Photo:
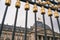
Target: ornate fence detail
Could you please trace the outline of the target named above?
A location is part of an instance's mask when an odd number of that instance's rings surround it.
[[[14,36],[15,36],[16,27],[16,23],[18,14],[18,9],[19,9],[21,4],[20,1],[21,1],[25,2],[25,6],[24,6],[26,13],[25,26],[24,39],[25,40],[27,40],[27,24],[28,20],[27,22],[28,16],[28,12],[30,8],[30,7],[29,3],[33,5],[34,5],[33,8],[33,10],[32,10],[34,13],[35,25],[35,40],[37,40],[37,21],[36,23],[37,19],[37,15],[36,17],[38,11],[38,7],[36,6],[40,6],[41,8],[41,12],[40,10],[43,20],[44,32],[44,40],[49,40],[47,38],[46,27],[45,22],[46,24],[45,20],[45,16],[46,12],[45,14],[45,8],[49,9],[48,10],[48,16],[50,19],[52,29],[53,35],[53,40],[55,40],[55,36],[53,23],[52,16],[53,16],[52,11],[53,10],[54,11],[54,15],[56,19],[58,25],[59,31],[60,33],[60,27],[59,20],[59,16],[58,11],[60,14],[60,1],[58,0],[56,3],[54,0],[50,1],[52,0],[34,0],[34,2],[31,0],[17,0],[15,5],[16,9],[16,13],[15,17],[14,26],[12,34],[12,40],[15,40]],[[6,6],[6,7],[2,21],[0,31],[0,36],[1,36],[3,28],[3,27],[5,20],[6,15],[8,10],[9,5],[10,7],[11,1],[12,0],[6,0],[5,4]],[[49,6],[46,6],[47,5]],[[59,34],[59,36],[60,36],[60,35]]]

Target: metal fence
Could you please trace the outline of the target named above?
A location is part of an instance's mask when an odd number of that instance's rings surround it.
[[[16,24],[18,13],[19,7],[20,9],[20,3],[21,5],[20,1],[22,1],[26,3],[25,6],[26,15],[25,26],[25,34],[24,32],[25,36],[24,34],[24,40],[27,40],[27,24],[28,12],[30,8],[29,4],[35,5],[34,6],[32,11],[34,12],[35,18],[34,16],[35,20],[35,40],[37,40],[37,24],[36,20],[37,22],[36,18],[37,20],[36,15],[38,11],[38,7],[36,6],[40,6],[41,8],[41,13],[43,20],[44,31],[45,37],[44,35],[45,39],[43,40],[47,40],[47,36],[45,24],[45,8],[49,9],[48,10],[48,16],[50,19],[51,26],[52,28],[53,36],[53,40],[55,40],[55,35],[54,30],[53,26],[54,28],[52,18],[53,15],[52,12],[53,9],[55,11],[54,14],[57,21],[58,26],[59,30],[60,33],[60,27],[59,20],[59,16],[58,11],[60,14],[60,1],[59,0],[56,2],[53,0],[40,0],[42,1],[38,0],[34,0],[34,2],[31,0],[17,0],[15,5],[16,9],[16,13],[15,18],[13,31],[12,36],[12,40],[14,40],[15,33],[16,29]],[[0,31],[0,37],[2,33],[2,32],[5,19],[8,9],[9,5],[10,7],[11,1],[12,0],[6,0],[5,3],[6,7],[2,21]],[[37,1],[37,2],[36,3],[36,1]],[[44,1],[44,2],[43,3],[43,1]],[[47,5],[49,6],[46,6]]]

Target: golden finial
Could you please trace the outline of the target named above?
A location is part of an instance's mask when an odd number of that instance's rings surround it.
[[[55,18],[58,18],[59,16],[58,12],[57,11],[56,9],[54,13]]]
[[[48,3],[46,4],[51,4],[51,2],[49,1],[45,1]]]
[[[41,10],[41,14],[45,14],[45,9],[42,5]]]
[[[11,2],[11,0],[5,0],[5,5],[10,6]]]
[[[35,2],[40,4],[41,1],[40,0],[37,0],[37,2]]]
[[[53,7],[56,9],[58,9],[58,6],[56,5]]]
[[[30,6],[29,7],[29,3],[30,2],[26,1],[25,8],[25,10],[29,10]]]
[[[37,12],[38,10],[36,3],[35,5],[34,3],[33,12]]]
[[[59,2],[60,2],[60,0],[56,0]]]
[[[21,6],[20,1],[20,0],[17,0],[15,7],[20,8],[20,4]]]
[[[42,5],[46,5],[48,3],[44,1],[39,3]]]
[[[51,3],[50,6],[52,8],[54,8],[54,4]]]
[[[50,8],[48,10],[48,16],[52,16],[52,12]]]
[[[59,9],[60,7],[60,3],[59,1],[57,6],[58,6]]]

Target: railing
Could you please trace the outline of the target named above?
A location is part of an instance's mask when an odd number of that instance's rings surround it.
[[[25,34],[24,32],[25,36],[24,34],[24,40],[27,40],[27,21],[28,13],[29,7],[30,9],[29,3],[34,5],[33,10],[35,17],[34,16],[35,20],[35,40],[37,40],[37,24],[36,20],[37,22],[36,18],[37,20],[36,15],[38,11],[38,7],[36,6],[40,6],[41,8],[41,12],[43,20],[44,32],[45,36],[44,34],[45,39],[43,40],[47,40],[47,36],[45,24],[45,8],[49,9],[48,10],[48,15],[50,18],[51,25],[53,34],[53,40],[55,40],[55,35],[54,30],[53,26],[54,28],[52,19],[53,13],[52,15],[52,10],[56,11],[55,12],[54,14],[57,21],[58,26],[59,30],[60,33],[60,30],[59,20],[59,16],[58,12],[60,12],[59,7],[60,9],[60,4],[59,0],[57,4],[54,0],[53,1],[45,0],[41,1],[41,2],[38,0],[34,0],[34,2],[31,1],[33,0],[29,1],[31,0],[22,0],[21,1],[26,2],[25,7],[26,14],[25,27]],[[20,7],[20,3],[21,5],[20,1],[21,0],[18,0],[17,1],[15,6],[16,8],[16,13],[15,18],[13,31],[12,36],[12,40],[16,39],[13,37],[15,37],[16,25],[17,18],[18,14],[18,10]],[[6,6],[6,7],[2,21],[1,26],[0,33],[0,37],[2,33],[2,32],[5,19],[8,9],[9,5],[10,7],[11,1],[12,0],[6,0],[5,4]],[[54,4],[52,8],[52,6],[50,7],[51,4]],[[44,6],[47,4],[49,6]],[[38,1],[38,3],[35,2]],[[46,2],[43,2],[44,1]],[[58,6],[55,6],[56,5]]]

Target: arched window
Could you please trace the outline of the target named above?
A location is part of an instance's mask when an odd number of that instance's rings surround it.
[[[6,38],[5,40],[10,40],[10,38]]]
[[[20,37],[18,35],[17,40],[20,40]]]
[[[17,40],[20,40],[20,38],[17,38]]]

